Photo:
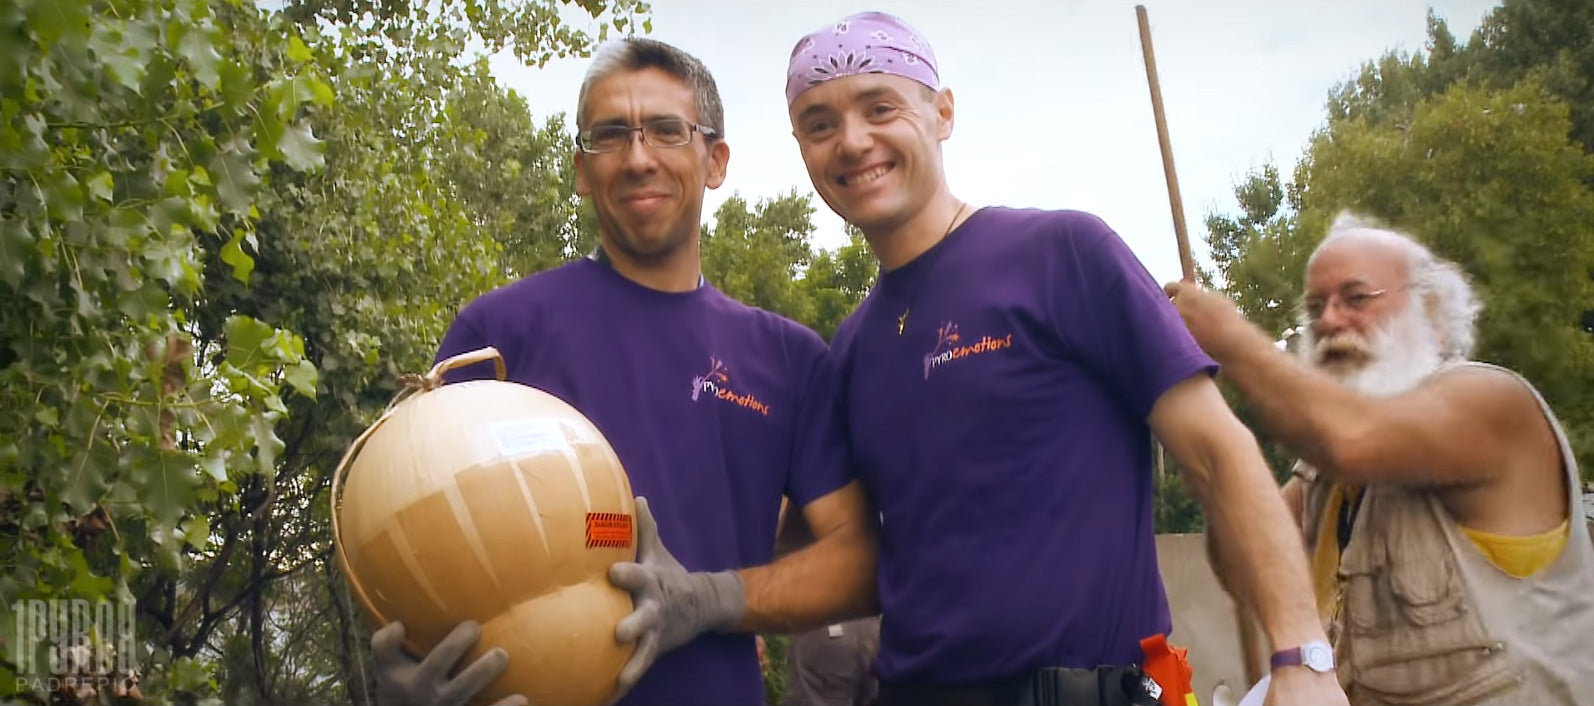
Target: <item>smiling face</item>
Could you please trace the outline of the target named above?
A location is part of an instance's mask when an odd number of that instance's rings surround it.
[[[629,143],[618,151],[599,154],[575,153],[578,194],[592,199],[600,226],[602,242],[612,256],[628,258],[639,263],[659,262],[684,251],[699,234],[704,189],[718,187],[724,180],[730,150],[723,140],[712,140],[694,132],[689,143],[675,147],[655,147],[645,144],[640,134],[633,132]],[[696,97],[685,82],[657,67],[618,71],[590,85],[582,111],[585,129],[605,125],[639,126],[650,121],[673,118],[699,123]]]
[[[866,73],[828,81],[805,90],[790,106],[790,118],[804,161],[816,191],[832,210],[867,233],[889,232],[898,229],[921,212],[945,188],[940,142],[951,136],[953,105],[950,91],[933,92],[918,82],[895,75]]]

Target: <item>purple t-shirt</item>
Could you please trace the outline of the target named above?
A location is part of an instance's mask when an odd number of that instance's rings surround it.
[[[1172,629],[1155,557],[1149,410],[1164,391],[1189,376],[1216,373],[1216,364],[1197,347],[1159,286],[1118,236],[1092,214],[985,207],[924,255],[888,274],[839,329],[830,349],[844,369],[845,401],[855,462],[883,517],[878,583],[883,617],[877,672],[883,681],[959,684],[1014,678],[1044,666],[1092,667],[1140,661],[1139,639]]]
[[[583,259],[526,278],[480,297],[462,309],[440,346],[439,359],[492,344],[505,357],[508,379],[550,392],[584,413],[607,438],[626,470],[634,492],[648,498],[666,548],[689,570],[726,570],[770,562],[782,493],[799,507],[839,488],[851,479],[834,370],[828,367],[823,340],[814,332],[780,316],[740,304],[708,285],[686,293],[664,293],[638,285],[601,263]],[[705,635],[661,657],[621,704],[762,704],[763,687],[752,634]],[[492,377],[491,363],[456,370],[449,380]]]

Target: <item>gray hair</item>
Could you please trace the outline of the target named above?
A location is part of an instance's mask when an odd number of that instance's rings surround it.
[[[1409,279],[1411,303],[1425,311],[1441,343],[1440,356],[1447,361],[1462,360],[1471,355],[1475,342],[1475,324],[1481,305],[1461,268],[1454,263],[1438,257],[1411,236],[1386,227],[1369,218],[1343,211],[1333,222],[1327,235],[1309,257],[1307,267],[1324,251],[1334,244],[1350,242],[1374,242],[1392,246],[1405,253]]]
[[[578,131],[586,128],[586,101],[591,86],[610,75],[622,71],[635,71],[656,67],[681,80],[692,92],[696,98],[697,121],[713,129],[719,139],[725,136],[722,102],[713,76],[699,59],[671,45],[651,39],[638,37],[626,37],[604,43],[598,50],[588,69],[579,91],[576,119]]]

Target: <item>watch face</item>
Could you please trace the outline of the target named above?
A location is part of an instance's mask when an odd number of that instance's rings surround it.
[[[1304,664],[1313,671],[1326,672],[1334,669],[1334,662],[1332,649],[1328,645],[1320,643],[1312,643],[1303,646],[1301,650]]]

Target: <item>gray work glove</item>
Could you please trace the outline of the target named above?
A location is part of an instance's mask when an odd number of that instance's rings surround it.
[[[370,642],[376,667],[376,706],[463,706],[503,673],[508,664],[508,654],[502,649],[491,650],[451,679],[448,673],[480,638],[480,626],[474,622],[462,622],[421,661],[413,660],[403,652],[404,628],[401,622],[393,622],[374,633]],[[499,700],[494,706],[528,706],[527,698],[517,695]]]
[[[708,631],[729,632],[741,621],[746,609],[745,586],[736,571],[706,572],[689,572],[665,549],[645,498],[637,497],[636,501],[638,524],[638,548],[636,562],[619,562],[610,567],[609,576],[612,584],[631,592],[635,609],[616,626],[616,637],[622,643],[637,642],[633,655],[619,675],[616,693],[610,703],[622,698],[642,677],[658,657]]]

